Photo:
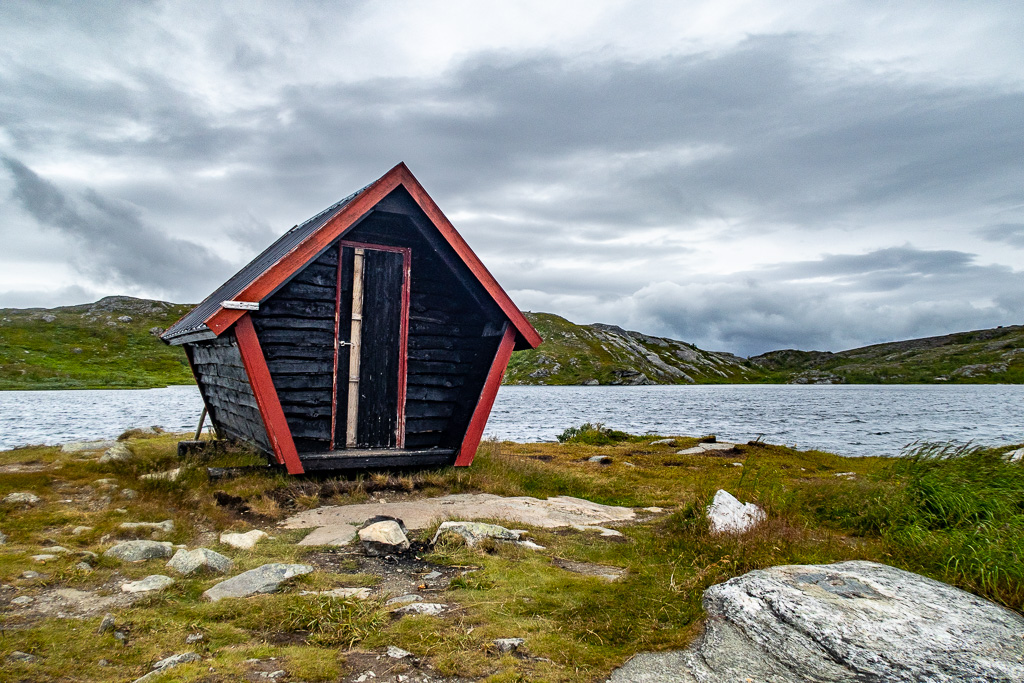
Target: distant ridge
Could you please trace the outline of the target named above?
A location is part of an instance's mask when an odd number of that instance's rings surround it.
[[[1024,326],[1010,326],[881,344],[839,352],[778,350],[745,359],[726,352],[705,351],[683,341],[649,335],[606,324],[577,325],[552,313],[525,314],[546,340],[539,349],[514,353],[504,383],[518,385],[618,385],[752,383],[933,383],[1024,383]],[[145,388],[194,382],[181,348],[165,346],[156,336],[193,306],[122,296],[112,296],[90,304],[54,308],[0,309],[0,389]]]

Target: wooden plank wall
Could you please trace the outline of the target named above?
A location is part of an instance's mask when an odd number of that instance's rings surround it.
[[[500,312],[482,310],[447,266],[433,244],[429,244],[410,217],[392,213],[376,212],[344,236],[345,240],[412,248],[406,413],[406,448],[457,447],[461,440],[500,338],[500,329],[494,326]]]
[[[334,348],[336,291],[338,268],[338,249],[332,246],[264,302],[252,317],[268,366],[297,449],[300,453],[327,451],[330,445],[334,378]]]
[[[251,442],[273,457],[273,450],[268,438],[257,403],[244,368],[233,330],[213,340],[190,344],[193,367],[212,420],[219,432],[232,438]]]

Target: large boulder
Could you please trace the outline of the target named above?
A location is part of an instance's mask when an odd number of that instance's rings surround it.
[[[171,556],[174,548],[170,542],[160,542],[148,540],[137,540],[135,541],[127,541],[119,543],[104,552],[104,556],[118,559],[128,562],[136,562]]]
[[[204,597],[212,601],[217,601],[224,598],[235,597],[244,597],[261,593],[272,593],[276,591],[281,583],[291,578],[314,571],[314,567],[301,564],[294,564],[272,563],[242,573],[215,585],[203,593]]]
[[[922,576],[877,563],[855,561],[829,565],[794,565],[755,571],[711,587],[703,594],[707,620],[704,634],[686,651],[637,655],[610,677],[612,683],[683,683],[756,680],[777,683],[855,681],[896,683],[1024,680],[1021,644],[1024,633],[1024,617],[976,596]]]
[[[398,521],[393,519],[390,519],[373,523],[358,531],[361,543],[367,554],[379,556],[402,553],[410,548],[410,543]]]
[[[720,489],[716,493],[711,505],[707,509],[707,515],[712,533],[743,533],[753,528],[766,518],[764,511],[756,505],[751,503],[744,504],[727,492]]]

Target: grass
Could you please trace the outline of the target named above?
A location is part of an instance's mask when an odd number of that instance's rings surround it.
[[[661,436],[612,436],[596,424],[571,429],[561,444],[484,443],[472,468],[416,472],[379,472],[355,477],[293,478],[267,468],[253,468],[233,479],[208,481],[203,466],[255,466],[261,459],[241,448],[215,453],[210,461],[177,461],[174,451],[177,435],[133,435],[126,439],[135,459],[102,465],[46,446],[0,452],[0,466],[47,467],[44,471],[5,472],[0,478],[0,494],[31,490],[45,500],[37,507],[0,505],[0,529],[10,537],[0,549],[0,582],[17,588],[0,596],[40,596],[54,587],[114,593],[119,582],[165,571],[161,560],[128,566],[100,557],[91,573],[75,569],[76,554],[37,566],[28,558],[53,541],[73,551],[101,552],[120,537],[120,522],[175,520],[176,529],[164,540],[213,548],[233,558],[236,573],[270,562],[305,562],[324,550],[295,545],[305,531],[282,531],[274,523],[308,506],[477,491],[506,495],[575,496],[606,504],[665,508],[664,514],[641,513],[641,521],[620,527],[620,540],[567,529],[530,529],[530,537],[547,549],[540,552],[502,543],[476,547],[443,542],[425,558],[462,572],[437,599],[454,607],[445,615],[391,618],[379,598],[365,601],[329,597],[315,591],[377,582],[351,562],[300,577],[279,594],[208,603],[200,595],[220,578],[209,574],[179,579],[169,590],[115,613],[128,645],[94,632],[101,615],[84,620],[22,619],[9,609],[1,614],[0,657],[18,649],[38,655],[37,663],[4,662],[5,675],[15,680],[121,681],[140,676],[159,658],[194,649],[206,660],[174,669],[174,681],[233,681],[252,673],[247,658],[271,658],[295,680],[331,681],[354,670],[352,660],[393,644],[411,651],[438,674],[496,681],[592,681],[638,651],[685,647],[702,627],[701,594],[707,587],[752,570],[781,564],[822,563],[859,559],[883,562],[939,579],[1024,613],[1024,466],[1003,461],[1007,448],[916,446],[899,459],[851,458],[760,443],[745,444],[720,457],[676,455],[699,439],[676,436],[674,444],[650,445]],[[765,508],[769,520],[747,535],[710,535],[704,511],[718,487]],[[217,544],[218,532],[263,527],[274,537],[245,552]],[[624,579],[613,584],[558,568],[555,558],[626,569]],[[490,643],[498,637],[524,637],[523,657],[502,655]],[[179,481],[142,480],[140,475],[185,465]],[[30,567],[48,575],[29,582],[19,576]],[[183,644],[191,632],[205,635],[201,644]],[[612,464],[588,462],[592,455],[608,455]],[[69,531],[80,524],[94,529],[74,537]]]

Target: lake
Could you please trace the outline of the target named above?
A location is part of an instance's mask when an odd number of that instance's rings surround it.
[[[590,421],[633,433],[697,435],[715,434],[722,440],[745,442],[761,436],[766,442],[821,449],[845,455],[897,455],[905,445],[918,440],[968,442],[990,445],[1024,442],[1024,386],[1018,385],[806,385],[704,385],[692,386],[598,387],[501,387],[485,433],[487,437],[517,441],[549,441],[567,427]],[[146,390],[0,391],[0,448],[31,444],[114,438],[127,428],[157,425],[173,431],[194,431],[202,406],[197,388],[190,385]]]

